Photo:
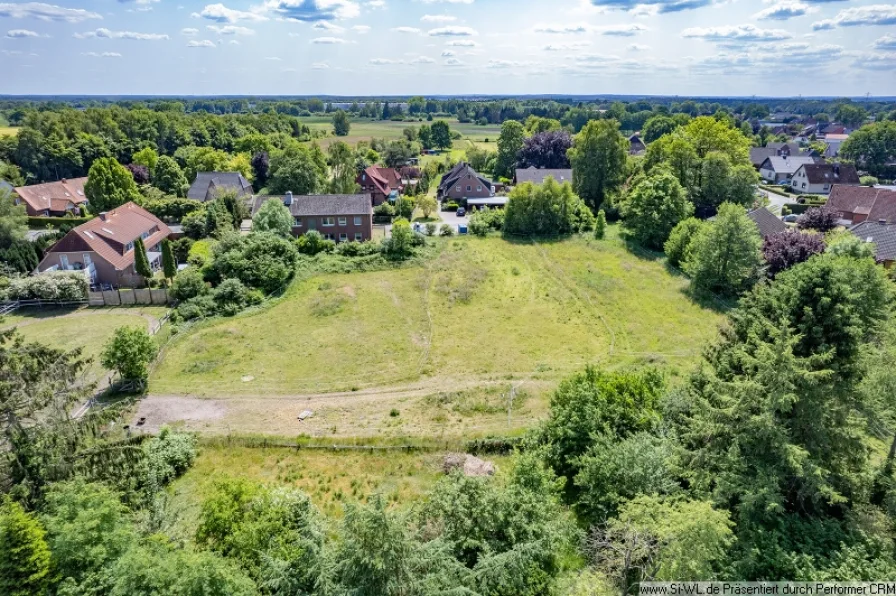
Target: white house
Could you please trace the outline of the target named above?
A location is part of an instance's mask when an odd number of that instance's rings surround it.
[[[830,193],[833,185],[856,186],[860,184],[859,176],[854,166],[835,163],[836,164],[803,164],[796,171],[790,181],[792,192],[799,194],[811,194],[826,195]]]
[[[816,163],[817,158],[809,156],[794,156],[772,156],[767,158],[762,164],[759,169],[762,179],[770,183],[784,183],[789,184],[791,179],[796,171],[801,166],[805,164],[812,164]]]

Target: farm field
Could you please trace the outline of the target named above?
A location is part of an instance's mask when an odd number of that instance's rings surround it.
[[[15,136],[18,134],[19,127],[0,126],[0,137],[8,135]]]
[[[106,372],[99,362],[99,356],[104,344],[117,328],[123,326],[148,325],[151,320],[155,320],[163,316],[167,309],[163,307],[147,307],[62,310],[20,310],[14,315],[4,317],[0,322],[0,330],[17,327],[26,340],[41,342],[53,347],[68,350],[82,348],[84,356],[93,359],[87,373],[99,380]]]
[[[661,262],[630,253],[613,228],[604,242],[582,236],[556,242],[536,243],[465,237],[443,241],[441,253],[425,266],[367,273],[321,275],[295,283],[281,301],[257,313],[211,322],[172,340],[150,380],[150,399],[140,406],[166,413],[166,402],[153,403],[153,397],[175,400],[182,395],[214,402],[221,410],[209,420],[199,416],[191,427],[209,432],[241,431],[280,434],[308,433],[314,436],[429,435],[456,436],[518,431],[546,413],[549,391],[560,379],[590,363],[614,367],[650,362],[687,366],[695,360],[703,344],[713,335],[722,316],[693,302],[685,295],[686,279],[669,274]],[[504,405],[512,384],[525,394],[509,417]],[[297,411],[314,409],[315,417],[296,426]]]
[[[301,122],[313,130],[325,131],[329,136],[316,141],[324,148],[338,139],[353,145],[362,140],[369,140],[373,138],[382,138],[389,140],[403,138],[403,130],[408,127],[418,127],[422,124],[432,124],[424,120],[420,122],[407,122],[361,119],[353,119],[351,123],[350,134],[344,137],[337,137],[332,135],[332,118],[320,116],[300,118]],[[468,146],[467,140],[487,148],[494,149],[500,132],[500,125],[494,125],[480,126],[473,123],[460,123],[456,120],[446,119],[451,129],[459,132],[464,136],[462,140],[454,142],[454,147],[464,149]]]

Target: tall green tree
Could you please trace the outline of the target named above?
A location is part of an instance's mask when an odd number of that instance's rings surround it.
[[[50,551],[45,537],[46,533],[38,520],[32,515],[26,512],[22,506],[6,497],[0,506],[0,592],[12,596],[30,596],[36,594],[43,594],[49,582],[50,576]]]
[[[7,248],[14,240],[23,239],[27,230],[27,213],[24,205],[16,205],[10,192],[4,189],[0,189],[0,248]]]
[[[450,128],[447,122],[443,120],[436,120],[431,126],[432,141],[435,147],[442,149],[449,149],[452,145],[451,133]]]
[[[350,120],[348,115],[345,111],[340,109],[335,111],[332,118],[333,129],[336,136],[348,136],[350,129]]]
[[[743,207],[729,203],[723,203],[719,209],[715,221],[700,230],[692,242],[688,259],[684,264],[684,270],[690,275],[695,289],[700,293],[713,293],[729,297],[737,296],[752,286],[758,278],[762,261],[761,250],[762,241],[755,223],[748,217]]]
[[[147,283],[152,278],[153,274],[148,258],[145,246],[142,238],[137,238],[134,243],[134,268],[136,273],[144,278]]]
[[[575,193],[570,182],[559,183],[550,177],[542,184],[537,186],[527,182],[516,186],[510,193],[505,210],[504,232],[511,235],[550,235],[566,234],[593,229],[594,217],[586,205]]]
[[[629,145],[628,141],[619,131],[619,123],[614,120],[594,120],[587,123],[583,129],[574,138],[573,146],[568,152],[573,172],[573,184],[577,193],[593,211],[599,209],[609,194],[617,190],[625,179]]]
[[[338,141],[329,146],[327,150],[327,162],[332,173],[332,177],[329,184],[330,191],[334,194],[353,194],[359,190],[356,181],[357,173],[355,167],[355,156],[350,146],[344,142]]]
[[[149,366],[157,352],[157,347],[145,327],[129,327],[125,326],[117,328],[113,335],[104,346],[101,356],[101,363],[107,368],[116,371],[123,381],[134,381],[142,385],[148,376]]]
[[[272,199],[263,203],[256,214],[253,218],[253,232],[257,232],[261,233],[266,232],[272,233],[284,238],[290,238],[293,224],[293,217],[289,209],[280,200]]]
[[[687,198],[685,191],[673,174],[667,170],[659,170],[640,181],[626,198],[621,210],[626,227],[637,242],[648,248],[660,250],[677,224],[688,217],[693,213],[693,206]]]
[[[166,237],[161,244],[161,254],[163,270],[166,279],[171,280],[177,275],[177,264],[169,241]]]
[[[497,142],[497,158],[493,174],[497,177],[513,178],[517,154],[522,149],[525,138],[525,130],[522,124],[514,120],[506,120],[502,125],[500,135]]]
[[[110,210],[130,201],[138,201],[140,197],[139,191],[130,172],[113,158],[102,158],[95,161],[88,172],[88,179],[84,186],[84,191],[89,203],[91,211],[98,212]]]
[[[297,146],[299,147],[291,147],[272,158],[268,186],[269,191],[273,194],[284,194],[289,191],[299,195],[304,194],[314,194],[323,192],[326,187],[326,158],[322,155],[319,161],[307,147]]]
[[[181,168],[173,158],[166,156],[161,156],[157,161],[152,176],[152,184],[167,194],[179,197],[185,197],[189,188],[189,184]]]
[[[148,170],[151,177],[154,172],[159,159],[159,156],[155,149],[147,147],[133,154],[132,159],[132,163],[145,166]]]

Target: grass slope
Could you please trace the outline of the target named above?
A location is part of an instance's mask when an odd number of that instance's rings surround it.
[[[612,366],[648,361],[685,363],[693,359],[718,325],[719,315],[694,304],[683,294],[688,281],[669,274],[660,262],[630,254],[612,230],[607,241],[581,237],[547,243],[509,242],[499,238],[459,238],[448,241],[439,255],[425,267],[365,273],[323,275],[295,283],[284,300],[260,312],[208,324],[173,341],[150,382],[151,393],[209,396],[285,396],[399,385],[424,379],[434,393],[513,379],[556,380],[592,361]]]

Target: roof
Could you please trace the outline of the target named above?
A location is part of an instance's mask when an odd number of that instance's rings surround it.
[[[144,241],[146,248],[152,247],[170,234],[170,230],[161,220],[131,201],[117,208],[109,211],[73,229],[49,249],[49,253],[92,251],[119,270],[123,270],[134,262],[134,249],[126,250],[127,244],[133,242],[143,234],[155,229]]]
[[[849,231],[862,240],[868,242],[873,242],[875,245],[875,256],[878,261],[892,261],[896,260],[896,225],[892,224],[881,224],[875,221],[866,221],[852,227]]]
[[[792,156],[788,157],[782,156],[770,156],[761,164],[761,169],[770,169],[776,173],[793,174],[802,164],[815,164],[816,158],[809,156]]]
[[[379,192],[388,196],[393,190],[400,188],[400,176],[393,168],[381,168],[374,166],[369,166],[358,176],[357,180],[361,183],[368,181],[372,182]]]
[[[206,201],[214,199],[217,193],[230,190],[235,190],[238,195],[251,194],[252,190],[251,185],[241,173],[237,172],[201,172],[198,173],[187,194],[187,198],[202,201]]]
[[[854,185],[860,184],[860,180],[856,168],[850,165],[834,164],[805,164],[797,168],[805,171],[809,183],[814,184],[818,184],[827,183],[831,184]]]
[[[761,207],[751,211],[747,214],[750,219],[756,223],[759,229],[760,235],[764,238],[787,229],[785,223],[765,207]]]
[[[0,190],[9,190],[7,191],[12,192],[14,191],[14,187],[10,183],[5,180],[0,179]]]
[[[854,213],[868,214],[868,220],[875,221],[882,219],[896,222],[896,192],[881,188],[860,186],[833,185],[827,203],[827,208],[840,213]]]
[[[491,181],[477,173],[470,165],[464,162],[459,162],[448,172],[443,176],[439,185],[439,190],[449,188],[455,184],[455,182],[468,175],[477,178],[482,185],[490,188],[494,185]]]
[[[844,141],[849,138],[849,134],[826,134],[824,138],[825,142],[838,141]]]
[[[495,196],[497,197],[479,198],[467,199],[468,206],[491,205],[499,206],[503,206],[507,204],[509,200],[507,196]]]
[[[548,177],[552,177],[558,182],[572,182],[572,169],[538,169],[531,166],[524,169],[519,168],[515,170],[515,178],[517,183],[531,182],[535,184],[542,184]]]
[[[401,175],[396,169],[390,168],[376,167],[377,172],[389,185],[391,189],[398,189],[401,185]]]
[[[799,156],[809,155],[809,153],[801,150],[798,143],[768,142],[765,147],[755,147],[750,149],[750,159],[753,165],[758,168],[762,165],[766,158],[780,155],[781,151],[786,149],[790,155]]]
[[[84,186],[87,181],[87,177],[72,179],[63,179],[59,181],[13,188],[17,195],[35,211],[49,210],[54,211],[64,211],[69,203],[79,205],[88,202],[84,192]]]
[[[256,214],[264,202],[275,199],[279,200],[289,207],[291,214],[295,217],[324,216],[353,215],[372,215],[372,201],[369,194],[331,194],[327,195],[297,195],[275,196],[256,196],[252,206],[252,216]]]

